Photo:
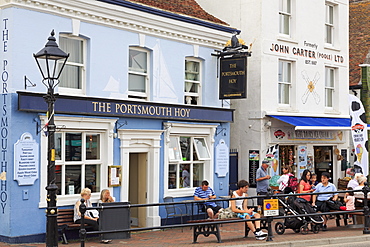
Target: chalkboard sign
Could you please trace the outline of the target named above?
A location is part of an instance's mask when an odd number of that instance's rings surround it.
[[[259,150],[249,150],[249,179],[250,187],[256,187],[256,172],[259,166]]]

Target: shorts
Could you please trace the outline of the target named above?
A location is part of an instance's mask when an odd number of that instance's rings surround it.
[[[252,211],[252,215],[248,213],[239,213],[238,212],[237,217],[244,219],[245,219],[245,218],[247,215],[251,217],[250,218],[254,217],[255,213],[256,212]]]
[[[214,214],[217,214],[218,212],[221,208],[222,207],[218,206],[213,207],[209,205],[206,205],[206,209],[211,208],[212,209]]]

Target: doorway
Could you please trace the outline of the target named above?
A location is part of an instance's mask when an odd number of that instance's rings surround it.
[[[333,151],[332,153],[333,147],[331,146],[314,146],[314,156],[315,174],[317,174],[317,179],[320,183],[321,179],[321,174],[324,172],[328,172],[330,175],[330,182],[334,183],[333,182],[332,180],[333,176]]]
[[[129,156],[129,202],[132,204],[147,204],[147,153],[130,153]],[[139,227],[146,227],[147,209],[146,207],[136,207],[131,209],[131,225]]]

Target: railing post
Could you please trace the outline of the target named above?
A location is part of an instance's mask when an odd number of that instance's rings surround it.
[[[369,231],[370,223],[369,215],[368,198],[368,194],[370,190],[367,183],[365,183],[365,185],[362,189],[362,190],[364,194],[364,227],[363,234],[370,234],[370,229]]]
[[[80,237],[81,245],[79,246],[83,247],[85,246],[86,234],[85,224],[84,221],[84,217],[86,210],[85,200],[82,197],[81,202],[81,203],[79,207],[79,210],[81,214],[81,224],[79,233]]]

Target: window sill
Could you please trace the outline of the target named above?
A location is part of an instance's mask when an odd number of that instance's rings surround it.
[[[294,109],[290,106],[279,105],[277,109],[278,112],[296,112],[294,113],[298,112],[298,111]]]
[[[324,43],[324,48],[327,49],[334,51],[340,52],[341,50],[342,49],[338,48],[326,43],[325,45]]]
[[[290,43],[297,44],[300,43],[296,40],[295,40],[288,36],[284,36],[280,35],[277,37],[277,40],[282,41],[288,42]]]
[[[57,205],[58,207],[65,206],[73,206],[81,197],[81,196],[77,194],[75,195],[70,195],[60,196],[62,195],[57,196]],[[92,193],[90,201],[93,203],[97,203],[99,201],[100,193]],[[45,208],[47,207],[47,203],[46,200],[42,202],[39,202],[39,208]]]
[[[195,187],[193,188],[180,189],[176,189],[169,191],[170,190],[165,191],[164,196],[165,197],[170,196],[174,198],[185,197],[193,196],[196,188]]]

